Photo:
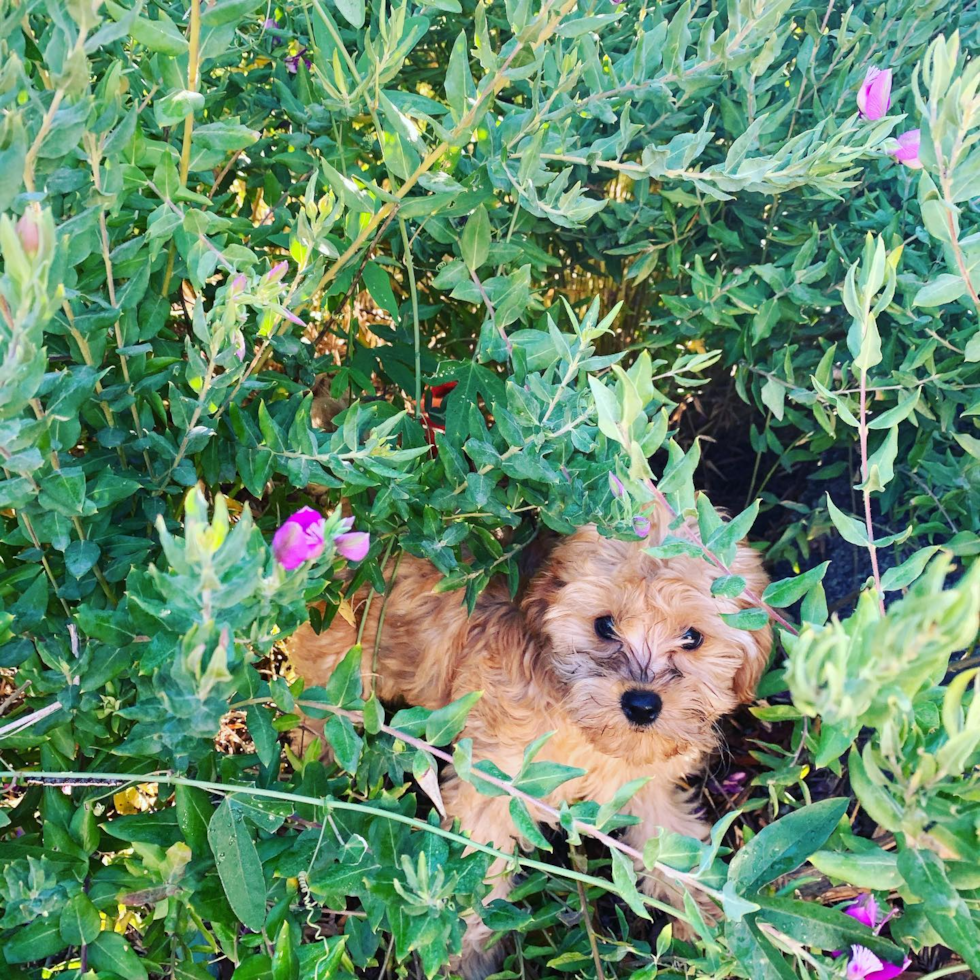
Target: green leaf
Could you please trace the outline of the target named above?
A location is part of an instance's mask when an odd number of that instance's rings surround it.
[[[854,518],[842,512],[833,502],[828,492],[826,499],[829,514],[833,523],[843,538],[848,542],[859,547],[867,547],[869,543],[865,525]]]
[[[910,557],[900,564],[886,570],[881,577],[881,584],[883,591],[896,591],[904,588],[912,583],[919,577],[934,554],[939,550],[939,546],[927,546],[917,550]]]
[[[538,798],[544,798],[558,787],[569,780],[577,778],[586,774],[586,770],[555,762],[534,762],[525,767],[523,772],[519,779],[515,780],[514,786],[522,791]]]
[[[926,918],[947,946],[959,954],[974,973],[980,975],[980,931],[973,920],[969,906],[949,882],[942,860],[933,851],[925,850],[904,849],[898,855],[898,866],[907,886],[914,894],[923,899]]]
[[[473,706],[482,696],[482,692],[472,692],[451,703],[433,711],[426,721],[425,733],[426,741],[437,746],[447,745],[455,739],[464,728],[468,714]]]
[[[248,730],[256,747],[256,752],[261,763],[265,766],[271,766],[274,761],[279,758],[280,750],[277,733],[272,723],[268,709],[260,705],[249,705],[246,710],[246,718]]]
[[[466,113],[468,100],[473,84],[468,61],[467,40],[465,31],[461,31],[455,40],[448,62],[445,79],[445,87],[446,97],[454,123],[459,123]]]
[[[889,428],[903,421],[911,415],[920,400],[922,388],[917,388],[892,408],[873,418],[868,423],[868,428],[874,430]]]
[[[467,220],[460,241],[460,253],[469,271],[474,272],[485,263],[489,255],[491,232],[489,217],[485,207],[481,204]]]
[[[233,23],[238,23],[243,19],[265,5],[261,0],[220,0],[212,6],[205,6],[201,14],[201,24],[205,27],[217,27]]]
[[[102,551],[95,542],[88,540],[82,541],[73,541],[65,551],[65,565],[70,574],[77,578],[81,578],[96,565]]]
[[[619,894],[637,916],[647,919],[651,917],[636,886],[637,877],[633,861],[617,849],[613,848],[610,852],[612,863],[612,878]]]
[[[349,719],[334,714],[326,722],[324,728],[325,735],[334,751],[337,761],[344,770],[352,774],[356,773],[363,746],[363,740],[358,734]]]
[[[920,288],[913,299],[913,305],[921,307],[932,307],[944,305],[960,299],[967,291],[967,285],[962,276],[943,273]]]
[[[734,599],[739,597],[745,591],[746,583],[744,577],[737,575],[724,575],[717,578],[712,581],[710,591],[713,596],[725,597]]]
[[[50,916],[46,918],[39,918],[27,925],[17,929],[12,936],[4,940],[2,948],[3,956],[8,964],[26,963],[45,959],[62,951],[68,944],[61,935],[58,916]]]
[[[179,785],[175,789],[175,808],[180,829],[186,842],[196,857],[200,857],[204,855],[207,844],[208,825],[214,813],[214,807],[207,793],[199,788]]]
[[[155,20],[139,17],[133,19],[129,32],[131,37],[149,50],[173,57],[179,56],[188,52],[188,42],[162,10],[155,8],[159,17]],[[106,0],[106,9],[114,20],[119,21],[130,12],[112,0]]]
[[[752,607],[733,613],[720,613],[721,617],[725,623],[733,628],[754,631],[763,629],[769,623],[769,615],[764,609]]]
[[[729,876],[739,893],[745,895],[752,894],[769,882],[798,868],[810,855],[823,846],[847,809],[849,802],[848,798],[833,798],[809,805],[784,816],[764,828],[737,853],[731,863]]]
[[[650,781],[651,777],[642,777],[630,781],[619,788],[610,800],[600,806],[596,819],[596,828],[600,830],[604,829],[642,787]]]
[[[532,846],[551,852],[553,848],[545,837],[523,801],[515,797],[510,800],[509,807],[510,814],[515,826],[522,836],[528,840]]]
[[[293,943],[292,933],[289,920],[287,918],[281,925],[277,936],[271,965],[272,971],[272,980],[300,980],[300,961]]]
[[[86,894],[78,893],[67,902],[62,910],[59,925],[61,937],[67,944],[75,946],[91,943],[101,930],[101,919],[98,911]]]
[[[38,501],[47,510],[51,510],[68,517],[82,516],[86,499],[86,478],[81,469],[77,468],[65,468],[47,475],[42,483]]]
[[[796,602],[804,596],[816,585],[822,581],[829,565],[830,561],[825,561],[802,574],[771,583],[764,591],[762,597],[763,601],[776,608],[785,608]]]
[[[147,970],[128,942],[122,935],[109,931],[102,931],[89,948],[89,966],[96,970],[114,974],[127,980],[148,980]]]
[[[365,0],[333,0],[334,4],[347,21],[355,28],[359,29],[364,26],[366,14],[366,7]]]
[[[898,426],[893,426],[877,449],[868,459],[868,474],[867,487],[869,491],[882,491],[894,477],[894,462],[897,455],[898,445]]]
[[[839,879],[860,888],[879,890],[892,889],[900,887],[902,880],[897,868],[897,854],[887,851],[875,846],[871,851],[852,852],[821,850],[810,856],[809,861],[818,870],[829,877]]]
[[[347,652],[344,658],[334,669],[324,688],[326,701],[330,704],[345,708],[360,707],[362,688],[361,668],[362,664],[362,650],[360,645],[356,645]]]
[[[753,980],[798,980],[797,975],[785,958],[761,932],[752,917],[744,916],[736,921],[726,922],[725,933],[729,947],[736,958],[745,975]]]
[[[867,743],[862,753],[853,746],[848,757],[848,771],[853,792],[869,815],[886,829],[894,833],[900,830],[904,817],[904,811],[900,805],[874,777],[882,778],[874,765],[871,743]]]
[[[266,908],[266,889],[264,875],[255,845],[245,826],[244,815],[229,797],[214,812],[208,827],[207,835],[224,891],[235,914],[252,932],[261,932],[265,922]],[[126,976],[121,970],[119,975]]]
[[[976,459],[980,459],[980,440],[970,435],[962,433],[952,433],[955,439],[963,449]]]

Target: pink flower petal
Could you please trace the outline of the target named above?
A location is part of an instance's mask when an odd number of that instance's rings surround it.
[[[851,957],[848,963],[845,974],[846,980],[865,980],[870,975],[881,970],[883,966],[882,962],[871,950],[859,945],[851,945]]]
[[[286,520],[273,537],[272,547],[275,558],[284,569],[291,570],[319,556],[324,551],[324,520],[321,514],[311,508],[304,507]]]
[[[337,553],[349,561],[357,562],[363,560],[370,548],[370,534],[363,532],[351,532],[338,535],[334,539],[334,543]]]
[[[899,965],[888,963],[883,963],[881,969],[871,973],[867,974],[865,980],[891,980],[902,975],[908,968],[911,964],[910,958],[905,957],[903,963]]]
[[[626,495],[625,487],[618,477],[611,473],[609,475],[609,486],[612,493],[615,498],[620,499],[624,498]]]
[[[900,134],[897,138],[898,147],[891,152],[897,160],[912,169],[921,169],[922,165],[919,154],[920,148],[921,134],[919,129],[913,129]]]
[[[857,95],[857,102],[860,113],[865,118],[871,121],[875,121],[881,118],[888,112],[891,102],[892,73],[890,69],[881,70],[871,65]]]
[[[844,913],[872,929],[877,926],[879,919],[879,907],[873,895],[869,893],[862,893],[857,900],[844,910]]]
[[[279,310],[285,318],[291,322],[300,326],[305,327],[306,325],[304,321],[290,311],[283,307]]]
[[[639,538],[646,538],[649,534],[651,525],[649,519],[645,517],[636,517],[632,520],[634,532]]]
[[[265,277],[269,281],[280,281],[285,274],[288,268],[288,261],[281,261],[272,267]]]

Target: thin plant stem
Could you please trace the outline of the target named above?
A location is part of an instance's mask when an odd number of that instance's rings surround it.
[[[422,412],[421,371],[421,345],[417,286],[413,260],[405,222],[400,216],[398,220],[403,245],[404,257],[408,278],[412,306],[415,380],[415,410],[416,418],[421,418]]]
[[[863,367],[860,374],[859,409],[859,433],[860,463],[862,479],[862,492],[866,532],[868,540],[867,544],[879,606],[881,613],[885,614],[884,593],[882,588],[873,526],[869,480],[868,428],[866,412],[867,393],[866,389],[867,373]]]
[[[40,785],[70,787],[77,784],[92,785],[91,780],[126,783],[137,779],[141,783],[197,788],[216,795],[231,796],[236,794],[284,801],[296,804],[355,813],[389,820],[429,833],[465,847],[517,865],[606,890],[619,896],[619,889],[609,881],[576,871],[507,852],[415,817],[363,803],[326,797],[315,797],[238,784],[214,782],[183,777],[164,771],[136,775],[110,772],[85,773],[46,771],[12,770],[0,773],[0,780],[23,781],[30,785]],[[642,893],[639,898],[648,906],[685,921],[690,921],[685,912]]]
[[[199,64],[201,20],[200,0],[191,0],[188,34],[188,54],[187,89],[191,92],[197,92],[200,77]],[[180,185],[186,188],[190,165],[194,119],[193,109],[184,117],[184,123],[179,174]],[[161,294],[165,299],[169,293],[175,262],[175,245],[172,240],[169,248],[167,265],[161,290]]]

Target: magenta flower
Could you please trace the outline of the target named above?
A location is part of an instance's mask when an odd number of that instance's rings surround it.
[[[904,973],[912,961],[906,956],[902,965],[883,962],[870,950],[863,946],[856,944],[851,946],[851,957],[848,963],[845,974],[846,980],[892,980]],[[894,913],[893,909],[882,917],[880,907],[872,894],[863,893],[843,912],[869,928],[877,935]],[[830,955],[837,957],[843,955],[841,951],[835,951]]]
[[[649,535],[650,529],[650,522],[648,518],[640,516],[633,518],[633,525],[634,533],[640,538],[645,538]]]
[[[911,962],[909,958],[905,957],[904,962],[900,965],[882,962],[870,949],[856,944],[851,946],[851,957],[848,963],[845,974],[846,980],[893,980],[905,972]]]
[[[337,553],[349,561],[357,562],[365,559],[370,547],[370,534],[363,532],[350,532],[337,535],[334,539],[334,543]]]
[[[922,169],[922,164],[919,156],[920,144],[920,129],[912,129],[897,136],[898,147],[891,152],[895,159],[912,169]]]
[[[857,95],[857,102],[860,113],[866,120],[875,121],[882,118],[889,110],[891,102],[892,73],[890,69],[881,70],[871,65]]]
[[[235,342],[235,351],[237,358],[241,361],[243,361],[247,350],[244,336],[241,331],[236,331],[232,338]]]
[[[245,290],[247,284],[247,280],[244,274],[240,274],[231,281],[229,288],[229,292],[233,296]]]
[[[611,473],[609,475],[609,486],[612,493],[615,498],[620,499],[624,498],[626,495],[625,487],[618,477]]]
[[[873,930],[878,930],[880,913],[878,904],[873,895],[869,893],[862,893],[851,905],[844,909],[845,913]]]
[[[304,507],[289,517],[276,532],[273,538],[272,547],[275,558],[284,569],[291,570],[297,568],[305,562],[316,558],[324,551],[324,520],[321,514],[312,508]]]

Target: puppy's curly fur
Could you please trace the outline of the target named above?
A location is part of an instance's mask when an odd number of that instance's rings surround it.
[[[605,539],[590,525],[560,541],[517,604],[502,583],[491,583],[468,618],[457,593],[435,593],[441,574],[424,560],[404,559],[387,603],[375,683],[380,697],[435,709],[471,691],[483,691],[461,735],[472,739],[474,759],[488,759],[513,775],[520,767],[525,747],[542,733],[555,732],[538,757],[586,768],[588,774],[561,785],[548,802],[577,799],[607,800],[625,781],[652,776],[628,806],[639,822],[627,830],[627,840],[639,849],[662,829],[699,837],[706,831],[682,787],[683,778],[697,769],[717,745],[717,720],[750,698],[769,657],[770,629],[747,632],[728,626],[719,614],[736,612],[745,602],[711,595],[711,583],[722,573],[703,560],[683,555],[661,561],[646,555],[644,548],[662,539],[668,522],[654,511],[650,538],[636,543]],[[509,815],[508,798],[487,798],[450,772],[441,788],[447,811],[475,839],[509,851],[522,841]],[[298,672],[310,683],[323,683],[356,640],[356,628],[339,620],[318,637],[308,627],[294,636],[289,654]],[[489,931],[475,916],[468,924],[460,970],[470,980],[487,976],[500,964],[500,947],[485,951]],[[758,596],[768,582],[757,553],[742,543],[732,568]],[[373,653],[381,603],[372,603],[363,635],[364,649]],[[487,901],[507,895],[510,885],[499,864],[491,869],[492,891]],[[643,872],[640,885],[650,894],[670,895],[671,885]],[[367,654],[364,675],[372,668]]]

